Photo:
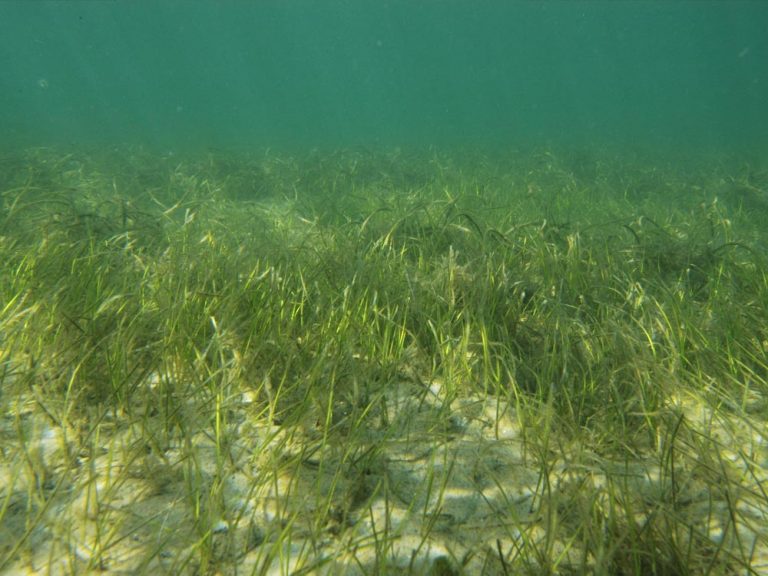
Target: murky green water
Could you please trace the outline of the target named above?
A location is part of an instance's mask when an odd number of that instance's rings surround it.
[[[41,2],[24,0],[0,2],[0,128],[4,147],[62,145],[141,145],[173,153],[221,148],[272,148],[432,146],[439,148],[531,146],[604,147],[672,151],[765,151],[767,143],[768,85],[768,2],[678,2],[342,1],[176,2],[94,1]]]

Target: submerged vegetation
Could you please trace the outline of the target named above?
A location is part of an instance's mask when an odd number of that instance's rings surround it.
[[[258,157],[215,155],[187,160],[124,150],[90,155],[34,150],[0,161],[0,572],[219,574],[760,574],[768,570],[768,284],[766,261],[768,171],[756,166],[658,167],[635,160],[529,153],[497,158],[353,151]]]

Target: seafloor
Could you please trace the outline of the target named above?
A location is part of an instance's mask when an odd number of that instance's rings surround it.
[[[78,152],[36,148],[0,157],[0,572],[11,574],[765,574],[768,569],[768,271],[766,257],[768,166],[755,158],[651,159],[628,155],[544,150],[488,154],[360,150],[164,156],[137,149]]]

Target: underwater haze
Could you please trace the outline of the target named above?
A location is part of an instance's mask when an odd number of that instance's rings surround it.
[[[768,143],[768,1],[664,2],[356,1],[262,0],[258,2],[118,1],[0,1],[0,127],[4,149],[22,146],[135,144],[166,151],[196,151],[214,148],[291,148],[369,146],[501,147],[522,145],[611,146],[647,149],[762,151]]]

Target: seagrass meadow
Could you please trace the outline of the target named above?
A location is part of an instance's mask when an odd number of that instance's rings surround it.
[[[768,567],[768,287],[767,267],[768,169],[764,160],[718,159],[687,163],[543,149],[500,153],[345,149],[301,153],[223,153],[164,156],[129,148],[82,152],[28,148],[0,157],[0,573],[17,574],[599,574],[766,574]]]

